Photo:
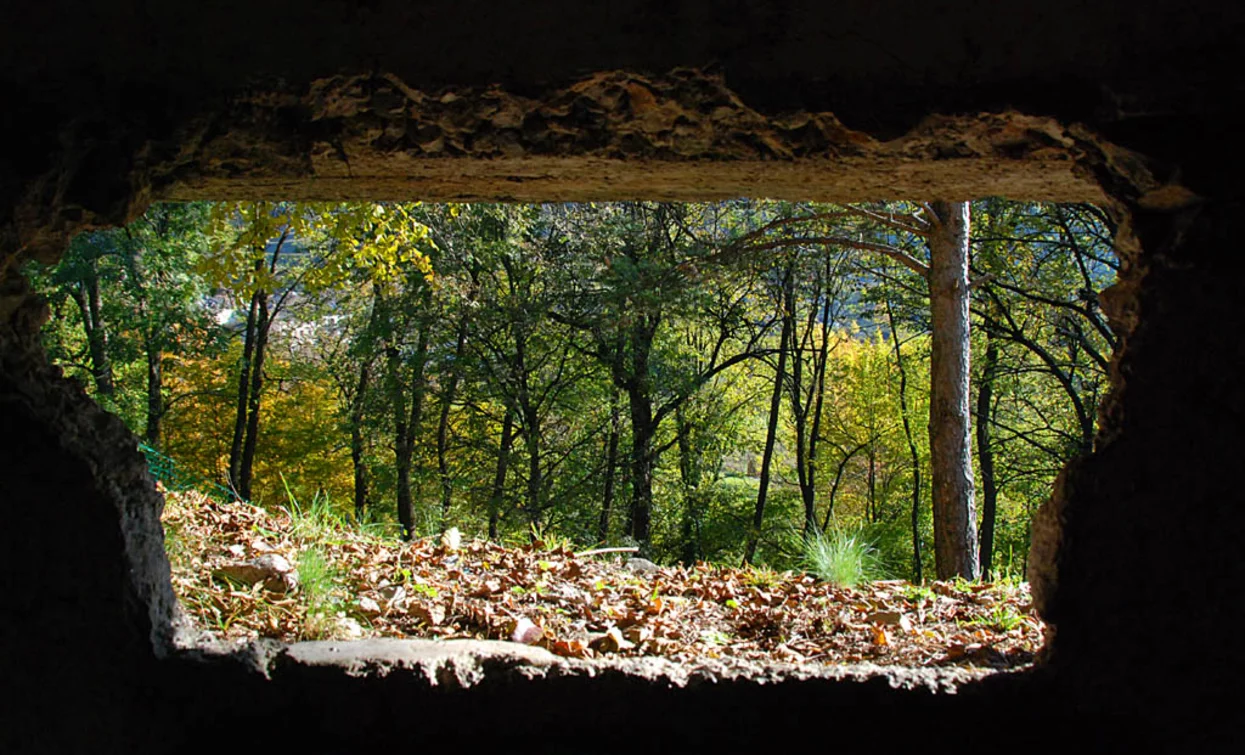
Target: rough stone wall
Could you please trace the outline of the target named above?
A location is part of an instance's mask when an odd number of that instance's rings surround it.
[[[1002,731],[966,732],[986,721],[1035,732],[1032,744],[1050,744],[1077,727],[1092,726],[1105,741],[1124,734],[1206,740],[1234,732],[1227,694],[1245,658],[1232,632],[1241,625],[1245,500],[1234,484],[1243,395],[1236,377],[1242,355],[1239,157],[1225,147],[1239,130],[1241,51],[1230,31],[1245,10],[1169,2],[1145,15],[1125,2],[1085,11],[1070,0],[1016,8],[981,2],[956,12],[928,3],[883,4],[648,2],[527,4],[335,2],[213,4],[211,11],[133,1],[88,5],[50,0],[18,9],[0,38],[1,130],[9,135],[0,165],[0,499],[4,511],[0,564],[7,589],[1,674],[22,699],[0,715],[0,746],[9,751],[105,750],[162,751],[192,744],[225,721],[269,726],[273,742],[408,744],[423,732],[469,731],[480,743],[632,751],[649,737],[687,749],[785,740],[813,728],[864,746],[942,743],[996,750]],[[42,308],[27,295],[16,269],[27,258],[54,259],[71,232],[126,221],[158,197],[707,198],[740,193],[835,199],[914,195],[935,187],[959,197],[998,192],[1019,198],[1108,199],[1122,223],[1123,280],[1106,298],[1124,338],[1097,452],[1066,472],[1035,533],[1034,576],[1043,610],[1057,628],[1046,666],[1037,673],[964,688],[956,697],[836,681],[702,684],[684,691],[616,672],[535,682],[505,671],[470,690],[434,690],[410,675],[354,679],[259,649],[232,657],[167,652],[176,626],[156,521],[160,505],[124,430],[45,364],[35,339]],[[296,735],[275,723],[302,721]]]

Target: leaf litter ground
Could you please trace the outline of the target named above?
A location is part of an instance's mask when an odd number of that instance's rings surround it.
[[[969,670],[1014,669],[1031,664],[1044,642],[1044,625],[1034,613],[1027,585],[936,582],[923,588],[895,579],[845,589],[801,573],[732,568],[705,564],[635,571],[609,556],[579,556],[565,548],[536,543],[512,548],[478,540],[453,543],[451,538],[425,538],[406,543],[282,510],[271,511],[241,503],[222,503],[194,492],[166,493],[165,523],[174,587],[183,607],[205,634],[218,640],[244,642],[265,636],[283,641],[376,637],[501,639],[538,645],[564,657],[655,656],[682,663],[709,658],[785,664],[844,664],[864,662],[892,666],[958,666]]]

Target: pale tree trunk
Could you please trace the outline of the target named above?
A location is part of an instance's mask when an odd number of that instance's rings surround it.
[[[936,571],[938,579],[948,579],[958,576],[975,580],[979,573],[973,475],[971,459],[969,312],[968,250],[969,242],[969,205],[965,202],[933,202],[932,207],[938,219],[929,236],[930,260],[928,279],[930,292],[932,328],[930,434],[934,537]]]

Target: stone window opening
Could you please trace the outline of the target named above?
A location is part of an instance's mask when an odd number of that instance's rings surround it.
[[[247,535],[230,548],[237,550],[237,553],[231,553],[232,559],[226,559],[217,565],[217,570],[221,573],[220,580],[229,577],[240,582],[246,588],[251,588],[261,581],[266,585],[270,582],[275,586],[271,590],[282,594],[296,591],[299,572],[294,569],[292,562],[297,563],[299,554],[293,551],[282,553],[275,552],[267,542],[262,542],[257,546],[251,541],[264,541],[264,536],[254,537]],[[205,478],[179,486],[179,478],[184,472],[178,469],[176,461],[168,458],[150,448],[143,448],[144,454],[147,458],[154,478],[165,481],[166,487],[172,484],[174,491],[181,487],[198,487],[210,495],[219,494],[230,497],[229,491],[221,487],[218,482],[213,483]],[[884,606],[869,614],[884,617],[879,621],[883,621],[882,630],[885,634],[880,634],[883,643],[893,643],[897,633],[910,633],[915,630],[911,629],[911,622],[917,614],[913,612],[911,616],[907,616],[907,609],[900,613],[881,610]],[[969,665],[991,665],[998,669],[1005,669],[1016,661],[1005,661],[1002,656],[998,656],[994,663],[985,664],[986,659],[993,653],[997,655],[998,651],[993,643],[999,641],[999,637],[983,638],[986,642],[976,642],[966,641],[953,643],[958,648],[965,648],[964,653],[978,653],[981,657],[977,660],[982,663],[973,663]],[[1010,563],[1011,558],[1022,562],[1027,561],[1027,547],[1022,547],[1013,552],[1008,549],[1000,549],[1001,555],[998,561],[994,565],[997,574],[999,569],[1012,569],[1007,576],[1013,579],[1023,574],[1023,566],[1017,567],[1014,563]],[[359,613],[359,609],[351,608],[350,615],[340,620],[344,624],[349,624],[350,632],[344,632],[346,636],[338,639],[348,639],[350,634],[360,634],[367,635],[373,633],[358,626],[357,618],[363,618],[364,614]],[[875,309],[870,317],[877,322],[865,323],[856,323],[867,329],[863,332],[881,334],[886,333],[887,324],[879,319],[884,315],[881,309]],[[372,612],[374,618],[379,618],[378,602],[384,602],[386,597],[392,599],[392,595],[380,594],[372,595],[369,591],[365,605],[367,611]],[[845,495],[840,495],[840,511],[854,520],[870,518],[869,513],[860,508],[858,503],[851,504],[857,507],[849,511],[843,507]],[[1009,603],[997,605],[996,614],[1002,617],[1000,621],[1005,619],[1014,620],[1020,623],[1021,615],[1013,615],[1016,608]],[[884,477],[878,484],[882,486],[882,496],[898,499],[901,506],[904,502],[904,495],[902,491],[888,494],[886,490],[887,484]],[[917,394],[922,392],[921,388],[909,389],[911,393],[901,397],[905,405],[922,400]],[[189,513],[185,505],[180,503],[175,509],[179,518],[185,517],[189,514],[189,518],[180,521],[187,521],[195,519],[194,515]],[[932,545],[927,533],[922,536],[925,559],[929,561]],[[169,530],[168,514],[170,502],[166,491],[165,517],[166,543]],[[264,529],[281,530],[283,526],[266,519]],[[1035,217],[1042,217],[1042,213],[1050,211],[1039,208],[1025,208],[1025,212],[1036,213]],[[926,368],[919,361],[909,366],[907,370],[918,372]],[[952,659],[942,659],[942,663],[932,663],[938,659],[931,657],[927,663],[932,666],[937,665],[955,665],[948,662]],[[874,662],[881,661],[893,666],[904,666],[912,664],[897,663],[893,660],[886,661],[880,656]],[[240,508],[235,510],[233,517],[251,516],[249,508],[245,512]],[[928,497],[928,472],[923,472],[924,493]],[[221,609],[229,617],[222,617],[221,621],[226,622],[232,618],[232,608],[226,610],[222,605]],[[192,641],[187,637],[183,637],[183,647],[194,647],[197,643]],[[274,507],[269,500],[269,510],[281,517],[281,507]],[[431,537],[435,540],[435,533],[428,531],[426,525],[421,533],[426,538]],[[920,606],[911,607],[914,611],[918,610],[922,617],[926,612],[923,602]],[[909,374],[908,378],[914,383],[920,382],[922,378],[916,374]],[[800,656],[792,651],[788,657],[793,663],[797,663]],[[983,492],[979,490],[978,497],[979,501],[978,505],[979,509],[985,506],[982,502]],[[994,601],[995,597],[991,595],[987,595],[977,602]],[[960,594],[951,590],[944,596],[954,598]],[[919,417],[910,417],[914,422],[923,423],[925,418]],[[932,574],[932,565],[926,563],[926,575]],[[348,595],[349,598],[358,599],[362,593]],[[904,360],[922,359],[919,356],[915,357],[908,355]],[[896,481],[892,478],[891,483],[902,486],[903,480]],[[899,563],[900,559],[893,558],[892,569]],[[171,422],[176,420],[176,415],[170,415],[166,418]],[[978,488],[982,487],[985,481],[978,477]],[[956,620],[960,624],[969,623],[971,619]],[[837,489],[840,476],[835,475],[835,488]],[[922,502],[922,512],[928,506],[928,502]],[[895,477],[901,472],[891,471],[891,477]],[[973,617],[972,621],[982,621],[983,617]],[[384,502],[387,507],[391,502],[386,496]],[[845,465],[853,459],[849,457],[843,460]],[[892,500],[889,505],[893,509],[897,504]],[[828,509],[825,514],[828,523],[830,513]],[[182,598],[184,607],[187,596],[183,594]],[[203,644],[207,639],[198,640],[197,644]],[[975,432],[980,432],[980,423],[975,423],[978,428]],[[749,475],[753,477],[758,475],[750,470]],[[894,519],[897,515],[892,512],[889,518]],[[977,656],[969,656],[964,659],[968,661]],[[417,610],[427,610],[427,607],[417,607]],[[889,353],[892,349],[888,346],[884,349]],[[284,508],[292,511],[291,507],[285,504]],[[255,547],[261,547],[262,551],[254,551]],[[325,620],[332,620],[332,616],[325,616]],[[205,501],[202,506],[208,506],[212,505]],[[217,478],[220,474],[218,469],[217,474],[211,476]],[[212,570],[205,567],[205,574]],[[176,554],[181,554],[182,550],[175,550]],[[891,622],[895,626],[890,626],[884,622]],[[199,629],[211,629],[210,625]],[[591,657],[595,654],[590,652],[586,654]],[[277,600],[279,596],[273,596],[272,600]],[[248,561],[246,556],[255,557]],[[771,521],[775,514],[771,513],[770,517]],[[854,466],[851,473],[857,472]],[[432,610],[436,610],[438,606],[434,605]],[[279,387],[273,386],[276,390],[280,391]],[[620,501],[620,505],[625,505],[624,501]],[[207,557],[207,553],[198,554]],[[211,562],[215,565],[218,559]],[[1107,229],[1099,229],[1100,233]],[[877,512],[873,512],[875,520]],[[1025,599],[1020,603],[1028,603]],[[544,643],[544,647],[548,647],[548,643]],[[867,279],[868,275],[861,273]],[[1091,396],[1087,401],[1093,401]],[[381,585],[382,590],[387,585]],[[919,434],[924,435],[923,429]],[[829,483],[828,479],[822,483]],[[871,473],[870,480],[874,478]],[[791,463],[789,458],[786,463]],[[871,464],[870,469],[875,468]],[[840,492],[846,494],[846,490]],[[189,409],[193,412],[198,410]],[[918,442],[924,443],[923,439]],[[822,515],[818,514],[819,520]],[[282,633],[288,636],[287,632]],[[182,412],[186,411],[183,407]],[[415,596],[406,596],[410,598]]]
[[[787,162],[774,163],[762,147],[763,158],[707,162],[659,157],[662,147],[612,122],[599,127],[621,155],[497,159],[509,149],[503,126],[493,134],[488,161],[457,157],[442,164],[385,162],[384,128],[364,130],[377,115],[375,102],[355,113],[326,94],[319,105],[346,123],[337,139],[304,145],[314,176],[299,175],[306,167],[282,165],[279,154],[246,155],[229,137],[209,146],[198,170],[168,181],[151,195],[169,199],[249,197],[279,186],[319,198],[415,196],[512,200],[646,196],[657,198],[710,198],[727,193],[850,200],[879,195],[877,181],[906,193],[931,187],[945,173],[947,191],[1109,204],[1120,220],[1116,246],[1123,260],[1122,280],[1107,296],[1112,316],[1126,335],[1139,326],[1137,286],[1146,269],[1133,215],[1153,224],[1155,215],[1185,217],[1197,199],[1177,186],[1158,183],[1143,169],[1119,165],[1125,154],[1077,128],[1016,114],[929,120],[894,155],[874,146],[831,167],[794,148]],[[433,710],[450,711],[464,698],[504,702],[504,694],[533,695],[521,708],[564,701],[586,689],[589,699],[605,701],[631,689],[704,716],[724,686],[772,711],[806,688],[830,698],[878,701],[905,700],[926,724],[999,690],[1009,700],[1026,700],[1050,690],[1049,674],[1036,670],[1020,681],[960,685],[943,675],[896,669],[879,674],[839,670],[824,675],[736,674],[716,668],[692,670],[604,664],[593,670],[568,668],[513,647],[449,651],[419,643],[366,642],[283,648],[261,642],[241,652],[180,644],[158,522],[158,501],[127,430],[68,388],[34,358],[29,342],[6,345],[17,390],[30,408],[22,416],[34,439],[26,451],[32,477],[59,478],[92,501],[108,501],[116,511],[90,510],[82,526],[110,533],[105,542],[83,535],[98,548],[100,562],[117,569],[117,550],[124,552],[123,601],[104,596],[116,624],[108,631],[124,644],[148,646],[157,664],[183,680],[218,673],[248,679],[249,695],[301,701],[311,688],[338,703],[356,693],[375,703],[415,689]],[[1093,482],[1091,471],[1110,464],[1110,453],[1073,466],[1060,477],[1052,502],[1039,513],[1030,566],[1039,603],[1060,632],[1064,621],[1075,637],[1064,652],[1074,653],[1085,632],[1082,596],[1060,593],[1060,570],[1075,575],[1080,555],[1066,556],[1061,526],[1070,497]],[[1113,393],[1106,398],[1099,444],[1111,444],[1126,426],[1117,412],[1121,377],[1113,370]],[[6,290],[5,316],[26,326],[40,315],[33,301]],[[60,453],[74,460],[55,473],[39,465],[38,455]],[[609,92],[629,91],[626,79],[602,84],[600,106],[609,115]],[[763,119],[750,125],[766,137],[774,126]],[[63,226],[50,233],[49,250],[64,236]],[[804,134],[803,127],[783,124],[782,134]],[[820,121],[817,140],[834,131]],[[490,112],[489,124],[507,112],[504,108]],[[74,218],[75,208],[68,207],[58,222]],[[959,699],[929,694],[956,691]],[[967,152],[957,164],[955,149]],[[459,98],[439,99],[447,107]],[[838,146],[853,142],[849,132]],[[262,113],[265,103],[249,103]]]

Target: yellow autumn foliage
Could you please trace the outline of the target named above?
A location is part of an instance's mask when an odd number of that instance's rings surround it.
[[[348,447],[344,442],[333,385],[327,376],[297,369],[273,354],[265,366],[267,380],[261,404],[260,427],[252,490],[254,502],[268,506],[287,503],[286,484],[300,503],[310,502],[314,496],[327,496],[336,506],[349,507],[353,489],[353,474]],[[225,481],[235,416],[236,389],[236,365],[242,344],[234,343],[227,353],[215,359],[202,358],[177,362],[168,372],[168,382],[173,398],[165,422],[164,452],[187,468],[213,481]]]

